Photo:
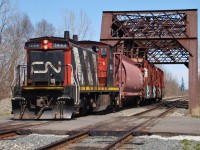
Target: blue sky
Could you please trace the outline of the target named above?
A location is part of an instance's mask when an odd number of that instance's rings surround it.
[[[13,2],[15,2],[18,9],[28,14],[33,24],[34,24],[44,18],[51,23],[56,27],[61,27],[63,14],[64,10],[67,9],[72,10],[77,13],[81,10],[85,11],[90,18],[92,22],[93,28],[95,32],[94,36],[94,40],[99,40],[100,36],[100,32],[102,16],[102,11],[111,11],[144,10],[159,10],[182,9],[200,9],[200,0],[17,0]],[[177,80],[181,82],[181,78],[183,75],[186,87],[188,87],[188,72],[187,68],[183,65],[171,65],[166,67],[168,70],[177,76]],[[198,22],[198,29],[200,25],[199,21],[200,19],[200,14],[199,13]]]

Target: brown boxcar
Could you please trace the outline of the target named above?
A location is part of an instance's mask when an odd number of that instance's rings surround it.
[[[162,70],[158,68],[157,67],[146,60],[144,59],[132,59],[137,65],[141,70],[143,73],[144,80],[143,89],[142,99],[153,99],[155,100],[157,99],[161,100],[164,95],[164,74]]]

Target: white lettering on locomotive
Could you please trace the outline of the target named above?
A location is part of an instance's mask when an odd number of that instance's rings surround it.
[[[43,73],[47,73],[49,68],[49,65],[56,73],[60,73],[61,71],[61,61],[58,61],[58,67],[57,68],[53,66],[51,62],[46,62],[45,65],[45,70],[36,70],[34,69],[34,65],[42,65],[45,63],[40,61],[38,62],[33,62],[31,66],[33,66],[31,68],[31,72],[37,74]]]

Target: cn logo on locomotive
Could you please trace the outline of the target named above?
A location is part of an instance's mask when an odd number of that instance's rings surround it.
[[[45,70],[35,70],[34,65],[42,65],[45,63],[41,61],[37,61],[39,62],[33,62],[31,66],[33,66],[31,68],[31,72],[35,74],[46,73],[47,73],[49,69],[49,65],[56,73],[60,73],[61,71],[61,61],[58,61],[58,63],[57,68],[53,66],[51,62],[47,61],[45,64]]]

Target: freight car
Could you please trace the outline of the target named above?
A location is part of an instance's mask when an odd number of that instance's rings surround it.
[[[91,41],[78,41],[69,39],[69,35],[65,32],[65,38],[55,37],[46,37],[34,38],[25,43],[25,47],[27,55],[27,65],[18,65],[15,70],[15,77],[13,83],[12,111],[15,119],[67,119],[71,118],[73,114],[91,112],[96,112],[119,106],[120,108],[126,101],[140,101],[146,99],[162,99],[161,95],[163,90],[163,72],[151,65],[145,60],[139,63],[121,54],[113,51],[112,47],[104,43]],[[152,72],[149,71],[155,71],[156,75],[152,76]]]
[[[108,59],[113,60],[113,65],[108,68],[112,73],[113,71],[113,77],[107,76],[109,78],[108,81],[110,80],[113,82],[113,86],[115,86],[119,87],[119,94],[118,99],[120,99],[114,103],[116,103],[120,106],[127,103],[138,104],[145,101],[150,101],[161,100],[164,95],[164,72],[160,69],[143,58],[136,59],[134,58],[131,59],[124,55],[120,52],[113,52],[113,50],[111,46],[106,47],[108,50],[110,58],[106,57],[106,62],[107,60]],[[98,49],[101,50],[102,45],[106,46],[106,44],[98,42],[90,41],[79,41],[79,45],[83,47],[92,49],[96,52],[97,51],[100,55],[100,52],[98,52]],[[102,65],[102,60],[101,56],[97,59],[101,60],[97,62]],[[100,65],[99,68],[101,68]],[[110,75],[112,74],[111,72]]]
[[[144,81],[143,88],[143,94],[142,92],[143,98],[141,99],[146,100],[144,99],[152,101],[158,100],[160,101],[164,95],[164,72],[160,69],[158,68],[154,65],[150,63],[146,60],[142,58],[138,59],[133,59],[135,58],[131,59],[134,61],[141,70],[143,73],[143,83]]]

